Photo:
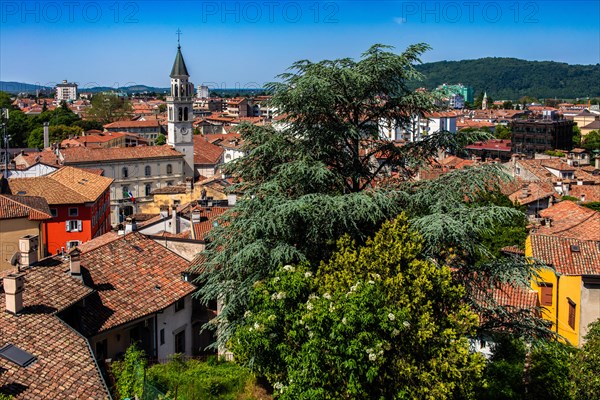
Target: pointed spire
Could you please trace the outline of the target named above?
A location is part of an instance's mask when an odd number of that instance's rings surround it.
[[[178,28],[177,32],[178,38],[178,44],[176,57],[173,65],[170,77],[181,76],[189,76],[189,74],[186,66],[181,52],[180,39],[181,32]]]

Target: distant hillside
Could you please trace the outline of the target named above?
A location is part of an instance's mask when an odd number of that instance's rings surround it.
[[[453,84],[460,83],[474,88],[476,94],[482,91],[487,91],[488,95],[497,100],[502,99],[515,100],[526,95],[539,98],[550,98],[569,99],[600,96],[600,64],[592,65],[571,65],[564,63],[541,61],[529,61],[512,58],[480,58],[482,59],[455,61],[442,61],[418,65],[417,69],[425,75],[425,80],[419,85],[432,89],[443,83]]]

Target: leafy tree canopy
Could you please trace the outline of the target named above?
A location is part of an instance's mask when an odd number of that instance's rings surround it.
[[[410,129],[412,114],[422,114],[433,109],[433,101],[429,94],[410,90],[407,83],[421,76],[413,67],[427,46],[420,43],[397,55],[382,45],[372,46],[359,61],[347,59],[316,62],[300,61],[276,83],[271,84],[272,102],[287,118],[274,127],[242,125],[240,132],[245,142],[247,155],[227,165],[227,172],[241,180],[233,189],[243,194],[232,211],[225,214],[218,227],[212,230],[209,244],[195,264],[199,271],[200,295],[206,302],[218,298],[224,300],[224,308],[213,325],[218,327],[222,345],[242,322],[254,282],[270,277],[281,265],[307,262],[314,267],[331,256],[337,240],[345,233],[360,244],[379,229],[382,223],[405,211],[424,239],[423,248],[426,255],[440,264],[450,263],[459,281],[465,283],[465,301],[486,315],[484,329],[510,326],[513,331],[546,332],[531,315],[503,310],[500,322],[495,317],[499,306],[487,301],[485,311],[477,299],[500,281],[528,285],[533,272],[532,265],[522,260],[497,260],[483,242],[484,235],[491,233],[496,224],[510,221],[523,213],[512,207],[496,205],[480,196],[496,189],[500,179],[505,176],[497,165],[453,171],[436,180],[415,182],[410,179],[418,168],[428,164],[441,148],[459,155],[463,144],[491,137],[477,132],[453,134],[442,132],[430,134],[420,141],[399,146],[380,137],[379,127],[391,120]]]
[[[600,131],[594,130],[588,133],[581,141],[581,146],[586,149],[589,150],[600,150]]]
[[[116,94],[110,93],[99,93],[93,95],[91,102],[91,106],[88,110],[88,117],[99,121],[103,124],[105,124],[130,117],[133,109],[129,101],[120,97]]]
[[[437,266],[423,257],[422,240],[410,228],[405,215],[400,215],[395,221],[385,223],[379,232],[362,247],[358,247],[347,235],[338,241],[338,249],[327,263],[322,263],[314,277],[310,268],[289,265],[279,269],[274,278],[258,282],[251,295],[251,304],[245,323],[231,340],[231,347],[238,361],[244,362],[269,379],[280,399],[366,399],[423,398],[450,399],[456,397],[473,398],[472,389],[480,377],[484,364],[482,355],[470,353],[467,336],[475,333],[478,319],[462,301],[464,289],[453,282],[449,268]]]

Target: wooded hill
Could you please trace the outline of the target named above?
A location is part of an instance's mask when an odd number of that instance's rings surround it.
[[[564,63],[545,61],[530,61],[512,58],[483,58],[474,60],[446,61],[427,63],[417,66],[417,70],[425,74],[425,79],[420,85],[432,90],[442,83],[452,84],[461,83],[466,86],[473,87],[476,93],[485,91],[495,99],[516,100],[523,96],[529,96],[540,98],[574,99],[600,96],[600,64],[592,65],[572,65]]]

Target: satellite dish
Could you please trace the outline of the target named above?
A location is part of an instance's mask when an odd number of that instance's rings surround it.
[[[20,262],[20,252],[16,252],[11,258],[10,263],[12,266],[17,266]]]

